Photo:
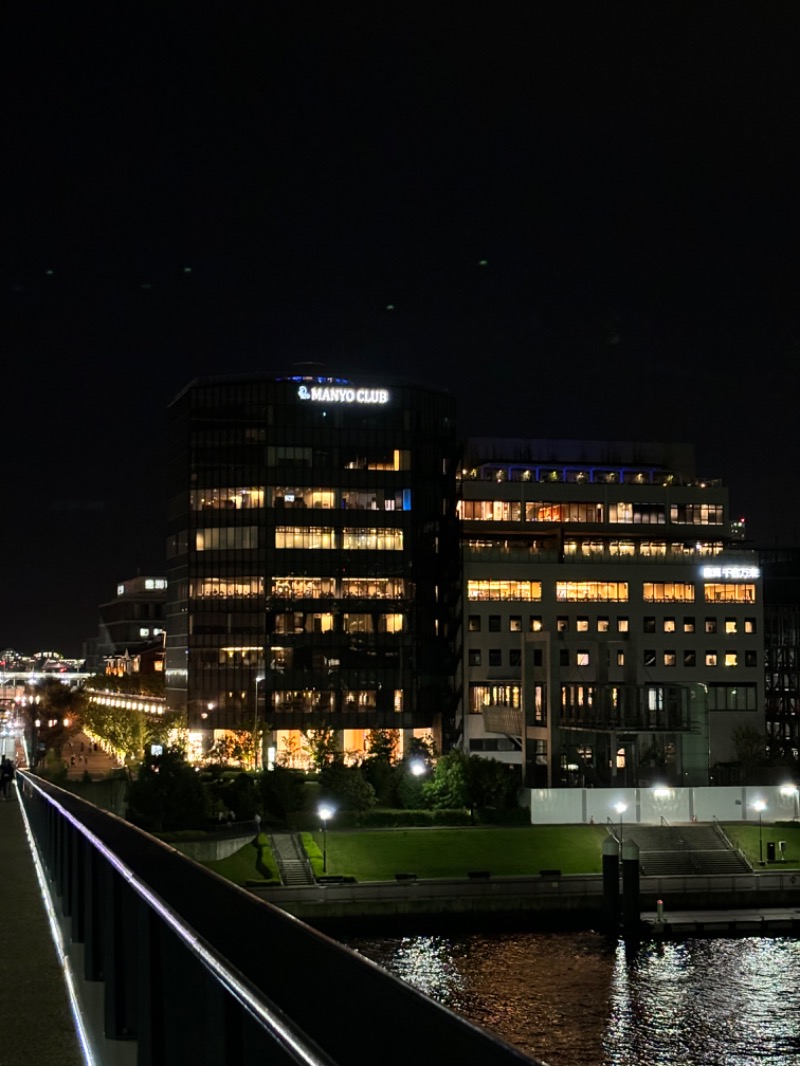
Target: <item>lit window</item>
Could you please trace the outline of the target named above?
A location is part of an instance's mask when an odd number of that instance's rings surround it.
[[[676,622],[675,618],[665,618],[663,621],[663,633],[676,633]]]
[[[470,615],[468,618],[468,632],[481,632],[481,618],[477,615]]]
[[[734,618],[726,618],[724,623],[725,627],[725,633],[729,635],[737,634],[737,620]]]
[[[643,582],[643,602],[694,602],[695,596],[695,589],[693,583],[679,582]]]
[[[605,633],[610,631],[610,622],[608,617],[597,617],[597,631],[600,632]]]
[[[663,663],[665,667],[675,667],[677,663],[677,658],[675,650],[668,650],[663,652]]]
[[[705,634],[715,634],[717,631],[717,620],[714,618],[705,618]]]
[[[537,581],[491,580],[468,580],[468,599],[474,601],[494,601],[510,600],[539,601],[542,597],[542,583]]]
[[[579,650],[576,654],[576,665],[580,667],[588,667],[590,664],[590,656],[588,650]]]
[[[707,651],[705,654],[705,665],[711,667],[716,667],[718,663],[718,656],[716,651]]]
[[[707,603],[721,602],[730,603],[754,603],[756,599],[756,586],[751,583],[705,583],[704,588],[704,596]]]
[[[589,628],[589,621],[588,617],[582,616],[577,618],[576,623],[576,632],[588,632]]]
[[[629,631],[629,619],[624,616],[617,616],[617,631],[621,633]]]
[[[541,616],[529,616],[529,631],[534,632],[540,632],[543,627],[543,621]]]
[[[747,634],[756,634],[756,618],[746,618],[744,621],[744,632]]]
[[[695,632],[695,617],[684,617],[683,622],[683,629],[684,633],[691,634]]]
[[[628,582],[600,581],[557,581],[556,586],[556,599],[561,602],[628,602]]]
[[[734,667],[738,666],[738,654],[735,652],[725,652],[724,665],[727,667]]]
[[[509,631],[514,632],[522,632],[522,616],[513,615],[509,617]]]

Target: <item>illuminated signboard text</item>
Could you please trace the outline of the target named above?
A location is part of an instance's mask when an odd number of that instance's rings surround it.
[[[760,577],[760,571],[759,567],[753,566],[709,565],[702,568],[702,575],[704,579],[714,579],[731,580],[735,581],[756,579]]]
[[[388,403],[390,398],[389,390],[378,388],[355,388],[347,386],[312,386],[300,385],[297,393],[299,400],[324,403],[355,404],[373,404],[382,405]]]

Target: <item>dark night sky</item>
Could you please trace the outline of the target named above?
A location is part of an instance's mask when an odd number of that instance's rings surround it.
[[[0,583],[0,647],[79,654],[82,640],[96,632],[98,603],[113,597],[117,580],[163,570],[163,431],[167,403],[193,378],[319,361],[334,371],[398,375],[449,388],[459,399],[463,434],[690,441],[696,445],[700,473],[724,478],[752,536],[763,544],[800,543],[797,408],[800,337],[800,122],[800,4],[469,3],[111,5],[104,19],[27,3],[8,4],[2,22],[4,96],[2,185],[3,413],[0,429],[5,480]]]

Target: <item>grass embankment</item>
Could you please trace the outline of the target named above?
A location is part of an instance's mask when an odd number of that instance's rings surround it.
[[[208,868],[236,884],[242,886],[251,883],[281,884],[277,865],[270,848],[267,836],[260,832],[257,837],[238,851],[224,859],[202,863]]]
[[[537,826],[516,828],[445,828],[351,831],[327,831],[327,875],[353,877],[358,881],[390,881],[399,873],[414,873],[421,878],[465,878],[470,871],[487,871],[494,876],[538,876],[542,869],[559,869],[563,873],[600,873],[602,866],[602,843],[607,834],[603,826]],[[228,859],[206,865],[239,884],[259,878],[262,874],[254,871],[255,847],[249,845]],[[315,832],[300,834],[316,875],[322,875],[323,855],[323,833]],[[261,865],[277,870],[267,846]]]
[[[602,869],[602,843],[606,836],[605,826],[551,826],[508,828],[445,828],[347,831],[327,831],[327,875],[353,877],[358,881],[393,881],[396,873],[414,873],[421,878],[465,878],[470,871],[487,871],[494,876],[537,876],[542,869],[559,869],[564,874],[599,874]],[[256,882],[279,883],[277,865],[270,850],[266,834],[226,859],[204,864],[238,885]],[[777,841],[786,840],[785,860],[765,865],[764,870],[800,869],[800,826],[765,824],[761,831],[761,850],[766,861],[768,841],[776,843],[776,856],[781,860]],[[754,868],[760,869],[759,825],[735,823],[722,826],[734,846],[741,848]],[[300,834],[316,876],[322,876],[322,832]]]
[[[741,849],[752,866],[758,870],[762,852],[766,864],[769,842],[775,843],[776,861],[767,863],[764,869],[775,870],[790,868],[800,868],[800,825],[774,825],[770,823],[763,824],[760,832],[758,824],[746,823],[725,823],[722,828],[734,846]],[[777,846],[779,841],[786,841],[786,849],[782,854]],[[781,853],[785,858],[781,862]]]

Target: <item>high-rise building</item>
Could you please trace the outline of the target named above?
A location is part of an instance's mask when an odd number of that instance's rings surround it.
[[[758,557],[742,545],[742,527],[730,521],[726,486],[696,476],[693,451],[689,446],[586,441],[470,440],[461,464],[458,506],[462,531],[465,616],[461,727],[465,750],[519,765],[527,785],[704,784],[713,779],[713,769],[737,760],[736,736],[744,728],[764,733],[763,611]]]
[[[763,573],[766,691],[766,734],[767,753],[772,760],[795,764],[800,758],[800,548],[773,548],[761,550],[759,554]]]
[[[367,730],[396,728],[406,740],[414,733],[430,733],[440,746],[449,744],[454,722],[454,644],[459,590],[455,497],[456,435],[454,401],[448,394],[402,382],[356,381],[309,372],[198,379],[183,390],[170,406],[169,453],[167,701],[172,708],[185,708],[195,747],[207,746],[219,731],[267,726],[280,755],[297,751],[302,730],[330,727],[340,732],[345,751],[363,751]]]

